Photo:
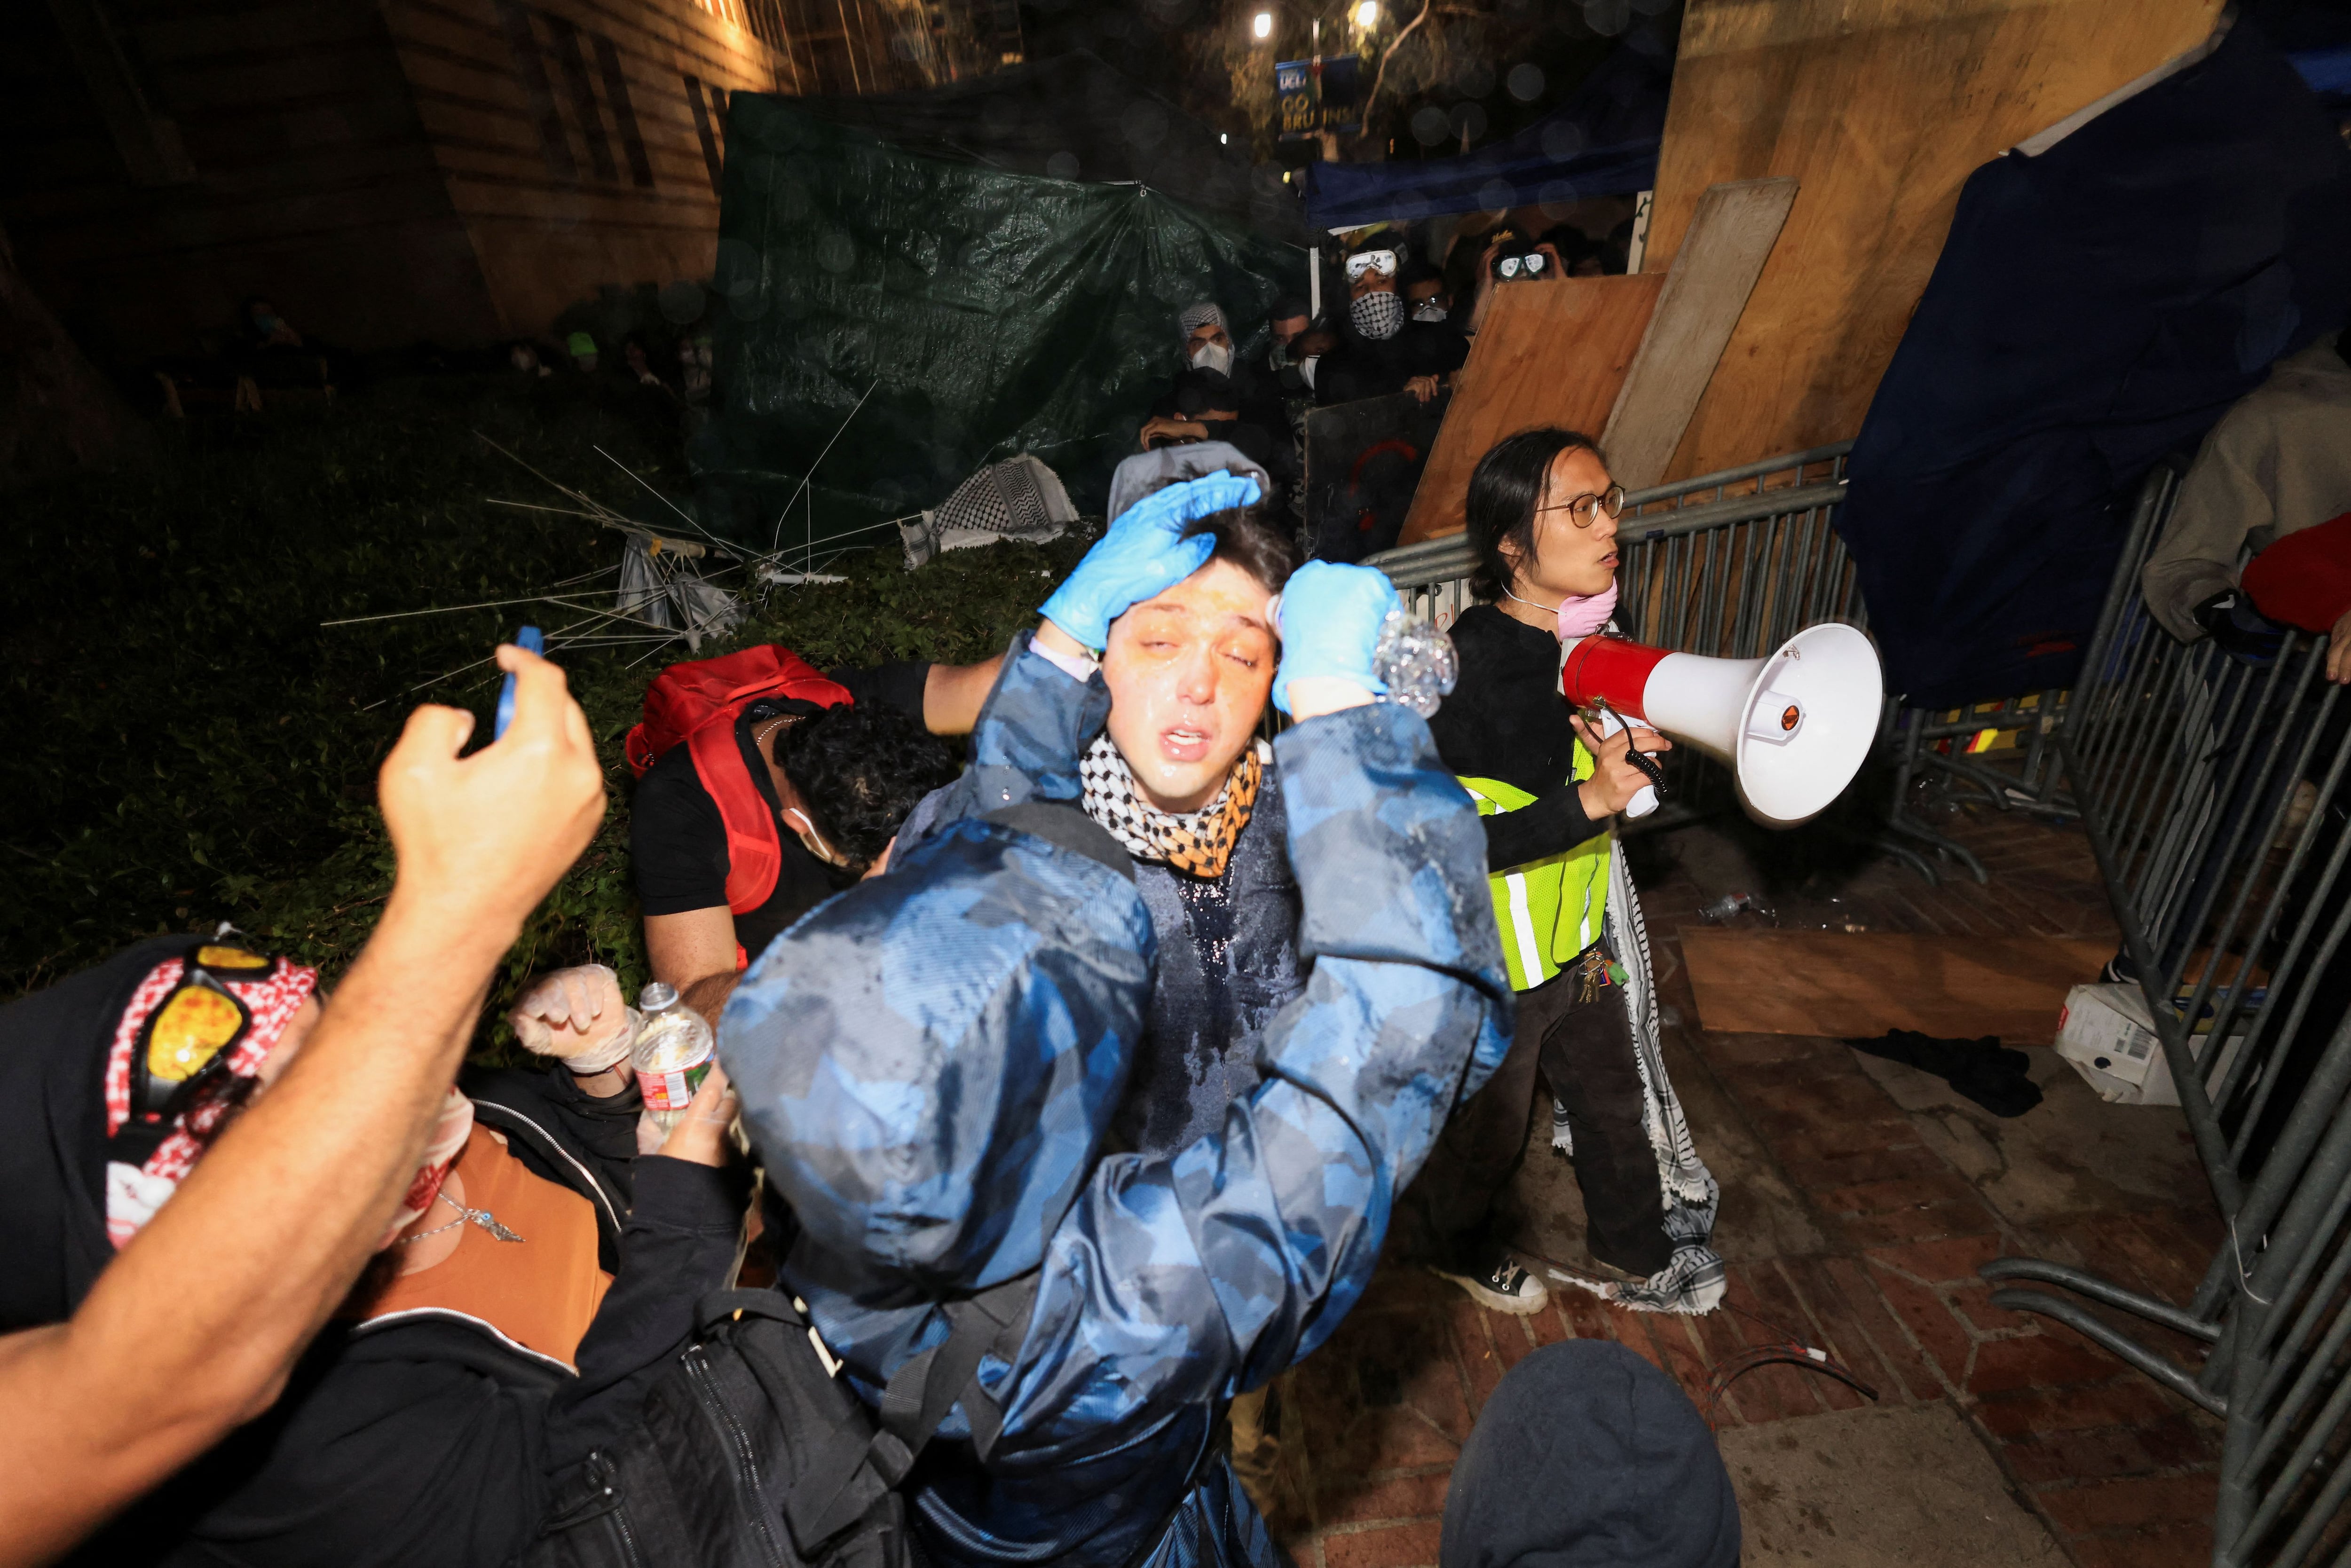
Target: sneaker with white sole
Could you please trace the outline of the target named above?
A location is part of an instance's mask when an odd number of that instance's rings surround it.
[[[1548,1302],[1548,1291],[1542,1281],[1529,1272],[1509,1252],[1498,1250],[1488,1259],[1480,1270],[1458,1270],[1429,1264],[1431,1272],[1458,1285],[1482,1307],[1513,1315],[1530,1315],[1541,1310]]]

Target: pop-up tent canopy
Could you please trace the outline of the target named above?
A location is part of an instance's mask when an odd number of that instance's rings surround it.
[[[1874,399],[1850,459],[1851,487],[1838,523],[1855,560],[1890,687],[1918,706],[1949,706],[2069,685],[2078,671],[2128,526],[2131,498],[2149,466],[2168,454],[2188,454],[2233,401],[2261,383],[2273,361],[2343,326],[2351,302],[2351,157],[2293,66],[2241,16],[2213,52],[2043,147],[2030,142],[1976,171],[1962,190],[1946,246]]]
[[[1200,214],[1149,186],[1097,184],[1022,174],[914,153],[810,114],[793,99],[743,93],[733,98],[712,310],[716,396],[713,417],[692,443],[697,499],[707,526],[751,546],[857,537],[876,543],[887,520],[937,505],[974,469],[1025,450],[1056,469],[1081,510],[1100,509],[1116,461],[1132,452],[1149,405],[1180,365],[1176,312],[1197,299],[1218,302],[1244,338],[1279,294],[1301,289],[1305,256],[1227,219]]]
[[[1629,39],[1604,60],[1553,113],[1507,139],[1468,155],[1447,159],[1376,163],[1316,163],[1307,166],[1306,223],[1320,231],[1378,223],[1634,193],[1654,187],[1672,66],[1644,32],[1640,47]]]
[[[1233,218],[1277,240],[1305,244],[1297,197],[1274,165],[1251,165],[1246,136],[1236,144],[1083,49],[1052,58],[1000,70],[972,81],[914,92],[799,99],[798,105],[821,120],[862,130],[901,148],[1009,172],[1103,183],[1144,183],[1198,212]]]

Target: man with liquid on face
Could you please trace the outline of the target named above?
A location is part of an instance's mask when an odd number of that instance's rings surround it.
[[[1141,1153],[1174,1152],[1221,1125],[1226,1106],[1258,1082],[1249,1039],[1303,987],[1296,943],[1300,895],[1287,859],[1282,804],[1268,747],[1258,737],[1280,650],[1267,607],[1298,563],[1290,543],[1244,504],[1207,515],[1193,526],[1216,540],[1207,563],[1168,591],[1134,605],[1110,624],[1101,668],[1113,699],[1107,725],[1083,758],[1084,810],[1128,849],[1158,938],[1160,955],[1149,1023],[1114,1128]],[[1220,483],[1256,500],[1254,481],[1226,476]]]
[[[1293,545],[1257,516],[1257,480],[1219,473],[1147,496],[1133,508],[1183,507],[1196,533],[1215,540],[1207,562],[1174,586],[1123,611],[1101,632],[1100,669],[1112,695],[1107,727],[1092,740],[1082,760],[1083,809],[1129,852],[1157,940],[1158,963],[1149,1019],[1113,1128],[1127,1146],[1150,1155],[1176,1152],[1221,1125],[1226,1106],[1258,1083],[1250,1037],[1304,986],[1298,951],[1299,891],[1287,857],[1282,800],[1267,745],[1258,737],[1280,652],[1267,606],[1298,564]],[[928,797],[902,831],[906,842],[921,839],[945,791]]]

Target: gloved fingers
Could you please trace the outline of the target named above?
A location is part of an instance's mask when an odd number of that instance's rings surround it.
[[[1113,526],[1112,533],[1131,526],[1135,531],[1156,530],[1176,534],[1194,521],[1212,514],[1257,502],[1262,494],[1255,476],[1221,471],[1157,491],[1131,507]]]
[[[617,975],[605,965],[588,965],[556,971],[539,978],[522,994],[508,1015],[508,1023],[524,1048],[538,1054],[571,1055],[587,1040],[611,1032],[599,1027],[611,1022],[620,999]]]
[[[1374,695],[1388,689],[1375,672],[1375,654],[1387,617],[1400,609],[1395,588],[1384,573],[1370,568],[1312,560],[1293,573],[1285,586],[1275,613],[1284,650],[1272,693],[1278,706],[1290,713],[1289,683],[1304,676],[1340,679]]]

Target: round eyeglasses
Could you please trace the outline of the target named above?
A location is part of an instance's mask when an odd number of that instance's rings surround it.
[[[1611,520],[1620,517],[1626,494],[1622,485],[1612,485],[1606,491],[1598,494],[1585,493],[1562,505],[1538,507],[1537,512],[1566,511],[1574,526],[1580,528],[1590,528],[1600,511],[1604,510]]]

